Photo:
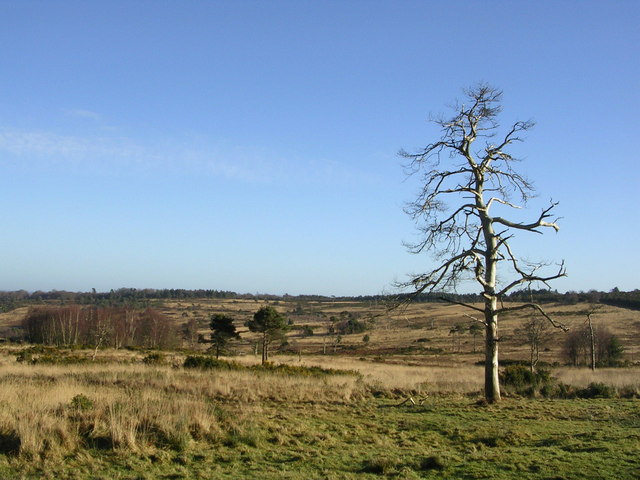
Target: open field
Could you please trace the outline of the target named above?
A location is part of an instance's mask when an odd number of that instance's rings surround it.
[[[311,301],[306,302],[284,301],[268,302],[293,321],[296,327],[288,334],[289,350],[305,355],[327,353],[370,358],[381,357],[386,362],[436,366],[469,365],[483,360],[483,335],[473,337],[468,331],[459,336],[450,334],[451,328],[459,324],[467,327],[474,321],[468,317],[469,310],[457,305],[438,303],[413,304],[390,312],[384,303],[369,302]],[[193,317],[198,319],[202,334],[208,335],[208,319],[212,313],[221,313],[233,316],[243,339],[236,347],[238,353],[252,354],[256,337],[243,325],[264,302],[242,300],[197,300],[193,302],[169,301],[161,303],[161,311],[179,323]],[[603,305],[592,317],[595,325],[605,325],[620,339],[625,348],[624,359],[632,363],[640,362],[640,311],[626,309]],[[529,356],[528,347],[517,332],[531,316],[529,312],[519,312],[500,318],[501,360],[527,360]],[[337,318],[341,312],[347,312],[370,324],[368,344],[363,342],[364,333],[343,335],[339,344],[334,347],[327,333],[332,317]],[[570,328],[578,328],[584,325],[590,304],[572,305],[551,304],[544,306],[552,316]],[[561,348],[566,336],[562,331],[553,329],[546,350],[541,353],[541,361],[549,363],[563,363]],[[301,329],[305,325],[313,329],[314,335],[304,336]]]
[[[273,363],[290,365],[288,372],[244,368],[204,370],[182,368],[185,357],[198,352],[183,349],[165,353],[154,363],[146,350],[100,349],[92,362],[94,349],[57,349],[53,353],[71,361],[53,365],[15,361],[27,344],[4,344],[0,349],[0,478],[103,479],[313,479],[388,478],[515,479],[634,479],[640,476],[638,449],[640,442],[640,368],[634,367],[596,370],[553,366],[552,373],[559,381],[582,389],[595,382],[607,384],[631,398],[560,399],[529,399],[507,394],[501,405],[487,406],[480,401],[482,385],[482,339],[466,334],[454,339],[449,333],[452,325],[469,321],[460,307],[426,303],[390,313],[381,305],[357,302],[271,302],[299,326],[308,325],[315,333],[307,337],[296,327],[288,335],[286,352],[272,356]],[[254,351],[255,337],[242,325],[263,303],[247,300],[190,302],[167,302],[156,306],[177,323],[196,317],[204,335],[211,312],[232,314],[242,335],[229,360],[248,367],[261,361]],[[605,306],[593,319],[605,323],[623,341],[627,363],[637,363],[640,312]],[[344,335],[340,344],[329,344],[326,333],[331,317],[347,310],[370,324],[368,343],[361,334]],[[514,334],[526,317],[515,316],[502,319],[502,359],[527,360],[529,351]],[[583,324],[586,305],[550,306],[550,310],[571,327]],[[541,360],[551,363],[561,361],[562,332],[556,332]],[[18,325],[26,310],[0,314],[0,327],[8,329]],[[339,371],[308,375],[304,366],[318,366]],[[195,346],[201,354],[206,345]]]
[[[541,400],[510,398],[497,406],[482,405],[477,394],[466,394],[478,372],[457,367],[445,371],[439,368],[362,364],[364,377],[348,373],[316,376],[253,371],[188,370],[167,365],[144,365],[135,357],[77,365],[18,365],[10,351],[1,356],[0,393],[0,478],[134,479],[315,478],[431,478],[632,479],[640,474],[637,446],[640,439],[640,404],[637,399]],[[417,390],[414,381],[423,375],[448,393],[439,395]],[[357,362],[348,359],[333,366],[340,368],[359,366]],[[412,394],[417,405],[401,402]]]
[[[237,354],[248,355],[254,354],[257,334],[251,333],[244,325],[261,306],[268,304],[275,307],[294,323],[294,328],[287,334],[288,352],[303,355],[334,354],[383,360],[387,363],[394,363],[437,366],[470,365],[483,360],[483,340],[481,334],[474,337],[467,331],[459,335],[450,333],[455,324],[467,327],[473,323],[464,307],[440,303],[412,304],[406,307],[389,311],[384,303],[369,301],[315,301],[277,300],[268,302],[251,299],[194,299],[186,301],[154,301],[152,305],[179,326],[195,318],[201,334],[209,336],[208,323],[211,314],[220,313],[232,316],[243,339],[234,343],[233,351]],[[605,326],[619,338],[625,349],[623,358],[630,363],[640,363],[640,311],[602,305],[592,317],[595,325]],[[528,347],[517,332],[530,317],[530,313],[520,312],[500,318],[501,360],[527,360],[529,356]],[[584,325],[590,304],[581,303],[574,305],[549,304],[544,307],[557,320],[574,329]],[[327,333],[333,319],[339,318],[343,311],[368,324],[368,343],[363,342],[364,333],[342,335],[338,344]],[[566,334],[552,328],[550,341],[540,357],[540,361],[548,363],[564,363],[562,347]],[[0,314],[0,335],[8,336],[11,331],[15,332],[28,309],[22,308]],[[313,330],[313,335],[306,335],[302,329],[306,326]],[[207,345],[196,345],[203,352]]]

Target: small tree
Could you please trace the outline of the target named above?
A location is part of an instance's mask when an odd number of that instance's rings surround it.
[[[212,314],[210,322],[210,328],[212,332],[210,338],[211,338],[212,348],[215,348],[216,358],[219,358],[220,353],[227,345],[231,340],[240,338],[240,336],[237,332],[232,317],[222,314]]]
[[[452,337],[452,352],[456,350],[456,337],[457,339],[457,351],[460,352],[460,337],[465,330],[466,330],[463,324],[454,324],[450,329],[449,333]]]
[[[482,334],[484,329],[482,325],[483,324],[477,323],[479,322],[474,322],[469,325],[468,332],[472,335],[473,341],[473,352],[476,353],[476,339],[478,335]]]
[[[188,347],[193,350],[196,346],[198,342],[199,337],[198,332],[198,323],[197,318],[193,317],[186,322],[182,325],[182,334],[183,338],[187,343]]]
[[[504,217],[494,210],[518,209],[517,200],[524,204],[534,194],[533,185],[513,168],[516,160],[508,150],[515,143],[522,141],[522,134],[534,125],[528,121],[518,121],[501,132],[498,118],[501,111],[501,90],[482,84],[466,91],[466,101],[455,106],[452,117],[434,119],[441,128],[441,137],[415,153],[399,152],[408,162],[408,175],[420,175],[421,186],[415,200],[409,203],[405,211],[418,223],[421,237],[417,243],[408,246],[412,253],[431,252],[438,260],[433,270],[411,276],[410,280],[399,285],[413,290],[415,295],[422,293],[454,290],[460,282],[468,279],[475,280],[480,287],[484,307],[456,302],[479,313],[485,328],[485,397],[489,403],[500,401],[498,347],[499,343],[498,320],[500,315],[511,311],[530,308],[538,311],[557,327],[566,328],[551,319],[540,306],[532,302],[517,306],[504,306],[502,300],[507,293],[516,287],[538,283],[548,286],[547,282],[565,275],[564,265],[560,264],[555,271],[545,274],[542,269],[545,264],[527,262],[517,257],[510,246],[515,232],[542,233],[542,229],[560,230],[550,213],[557,204],[553,202],[531,221]]]
[[[531,372],[534,372],[539,361],[540,351],[550,339],[550,332],[548,320],[537,316],[533,316],[527,321],[521,329],[517,329],[515,333],[522,335],[525,343],[529,346],[530,354],[530,368]]]
[[[268,360],[268,355],[269,345],[276,339],[285,337],[283,336],[291,327],[284,316],[279,313],[273,306],[263,306],[254,315],[252,320],[247,321],[245,325],[253,332],[261,333],[262,349],[262,364],[264,365]]]

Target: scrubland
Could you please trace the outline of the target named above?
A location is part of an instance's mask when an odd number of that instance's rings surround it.
[[[153,357],[149,351],[101,349],[93,361],[94,350],[59,350],[58,355],[69,360],[56,364],[17,362],[16,357],[29,346],[6,344],[0,348],[0,478],[103,479],[344,479],[359,478],[634,479],[640,477],[640,369],[634,365],[637,312],[611,308],[603,318],[624,340],[629,368],[591,370],[557,365],[549,368],[557,381],[578,388],[604,383],[612,388],[598,398],[533,398],[509,392],[498,406],[482,403],[481,343],[468,336],[453,340],[448,327],[464,318],[459,309],[440,305],[414,306],[391,318],[378,306],[341,304],[323,308],[306,305],[307,310],[292,316],[296,323],[314,326],[314,336],[303,337],[294,329],[289,336],[288,353],[272,356],[273,362],[289,365],[290,369],[184,369],[184,357],[200,352],[180,350]],[[336,348],[327,348],[324,332],[328,317],[348,309],[376,314],[366,344],[361,335],[347,335]],[[203,319],[215,311],[236,312],[239,327],[257,305],[256,301],[192,304],[167,303],[166,312],[180,322],[185,312]],[[527,350],[514,336],[523,317],[510,317],[503,322],[503,358],[527,359]],[[243,340],[234,346],[233,364],[250,366],[259,363],[251,335],[243,331]],[[564,322],[581,323],[580,306],[556,306]],[[550,364],[561,360],[557,339],[542,356]],[[303,367],[320,366],[328,371],[307,370]],[[292,307],[283,303],[279,307],[286,313]]]

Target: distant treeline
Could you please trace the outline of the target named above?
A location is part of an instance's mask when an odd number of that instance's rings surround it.
[[[72,292],[55,290],[47,292],[40,291],[30,292],[23,290],[8,292],[0,292],[0,312],[11,310],[20,306],[43,302],[57,302],[62,305],[71,304],[103,306],[118,306],[133,305],[139,307],[150,307],[153,300],[227,299],[279,300],[306,301],[362,301],[380,303],[411,299],[416,302],[444,302],[444,298],[459,302],[470,303],[483,302],[483,297],[478,294],[433,293],[414,295],[409,294],[330,297],[318,295],[302,295],[294,296],[286,294],[282,296],[263,294],[239,294],[235,292],[206,289],[191,290],[181,289],[147,289],[122,288],[106,292]],[[594,303],[604,303],[621,307],[640,309],[640,290],[621,292],[616,288],[609,292],[602,292],[593,290],[586,292],[576,292],[572,291],[564,293],[545,289],[533,290],[524,289],[512,292],[503,300],[517,302],[555,303],[572,304],[585,302]]]
[[[29,342],[47,345],[64,346],[91,346],[120,348],[127,347],[166,348],[176,347],[180,338],[172,321],[156,310],[149,308],[143,310],[131,307],[103,307],[72,305],[61,307],[32,307],[22,322],[25,338]]]

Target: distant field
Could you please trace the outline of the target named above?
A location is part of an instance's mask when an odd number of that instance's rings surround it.
[[[301,302],[280,300],[270,303],[294,322],[294,329],[286,335],[289,343],[286,349],[289,353],[305,355],[332,354],[378,359],[395,363],[438,366],[468,365],[483,361],[483,335],[472,336],[469,332],[452,335],[449,330],[457,324],[467,328],[473,321],[468,316],[471,311],[460,306],[441,303],[412,304],[403,308],[389,311],[386,305],[372,302]],[[179,326],[194,317],[198,322],[200,333],[208,337],[208,318],[214,313],[224,313],[233,317],[243,340],[234,343],[233,351],[237,354],[253,355],[257,335],[248,331],[244,324],[265,302],[241,299],[236,300],[206,299],[190,301],[156,301],[153,305]],[[640,363],[640,311],[607,306],[602,306],[593,317],[594,324],[607,326],[620,340],[625,349],[624,359],[631,363]],[[501,351],[500,355],[503,360],[525,360],[529,358],[528,347],[516,331],[529,319],[530,312],[521,312],[500,318]],[[339,317],[341,312],[348,312],[371,325],[365,333],[342,335],[338,345],[327,333],[332,317]],[[571,328],[578,328],[584,325],[589,304],[564,305],[552,304],[544,306],[554,318]],[[567,334],[553,328],[552,337],[540,357],[540,361],[550,363],[563,363],[562,346]],[[7,313],[0,313],[0,335],[8,336],[20,323],[27,311],[26,306]],[[303,325],[313,329],[313,335],[305,336],[302,330]],[[369,341],[365,343],[362,339],[366,333]],[[207,345],[199,345],[203,351]]]
[[[369,302],[309,302],[301,303],[281,301],[272,303],[299,327],[309,325],[315,334],[306,338],[298,328],[288,334],[289,350],[308,354],[333,353],[334,349],[326,335],[332,316],[337,317],[342,312],[351,312],[365,320],[370,318],[372,327],[367,345],[363,341],[363,333],[343,336],[335,351],[342,355],[385,358],[387,362],[411,363],[419,365],[445,366],[474,363],[483,360],[483,342],[481,334],[475,338],[467,332],[454,338],[449,332],[456,323],[468,327],[473,321],[467,315],[473,312],[460,306],[437,303],[413,304],[400,309],[389,311],[384,304]],[[213,312],[233,315],[244,340],[238,343],[237,351],[246,354],[253,352],[253,335],[243,325],[263,303],[250,300],[205,300],[194,302],[163,302],[161,310],[179,323],[191,317],[197,318],[201,326],[201,333],[206,335],[208,318]],[[596,325],[606,325],[621,341],[625,349],[624,358],[633,363],[640,362],[640,311],[607,306],[603,306],[592,318]],[[514,330],[522,327],[531,313],[521,312],[500,318],[501,359],[528,360],[528,347]],[[564,305],[552,304],[544,306],[556,319],[571,328],[581,327],[586,320],[585,312],[590,308],[589,304]],[[546,351],[541,352],[541,362],[563,362],[561,347],[566,334],[555,329]]]

